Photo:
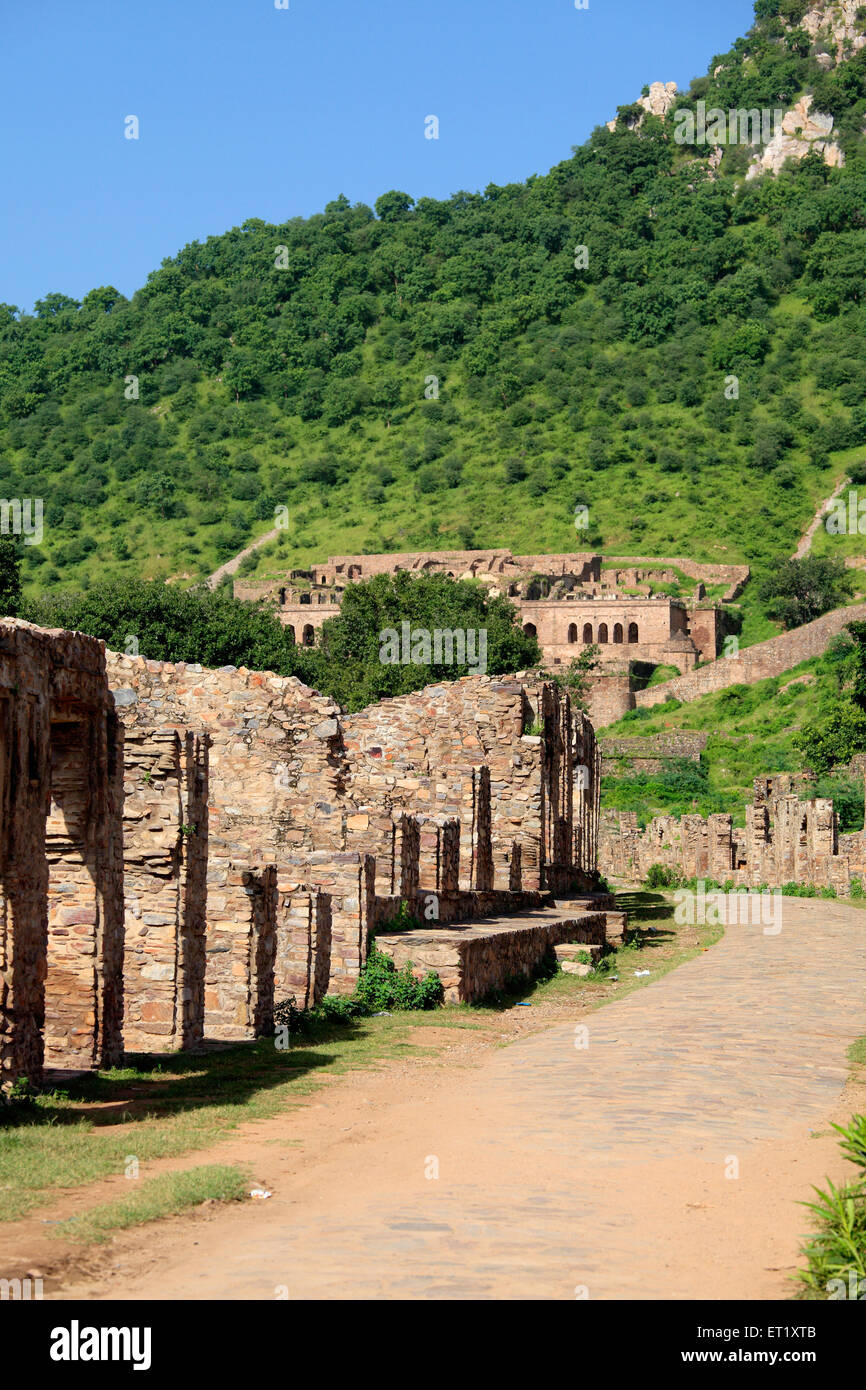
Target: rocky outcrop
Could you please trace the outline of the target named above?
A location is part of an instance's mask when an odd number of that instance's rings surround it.
[[[654,82],[649,85],[648,95],[639,97],[637,103],[649,114],[665,118],[676,102],[678,91],[677,84],[673,82]]]
[[[648,93],[639,97],[635,104],[641,106],[645,112],[664,119],[675,104],[678,93],[677,83],[673,82],[654,82],[649,85]],[[636,121],[629,121],[628,126],[632,129],[639,129],[643,118],[639,117]],[[614,131],[617,125],[617,117],[606,123],[609,130]]]
[[[863,24],[857,21],[857,12],[862,6],[862,0],[832,0],[832,3],[819,4],[807,12],[796,26],[806,31],[815,43],[819,41],[830,50],[837,63],[851,57],[853,53],[866,45],[866,37],[862,34]],[[830,57],[830,53],[818,53],[819,62],[824,57]]]
[[[829,139],[835,124],[831,115],[812,110],[813,97],[806,93],[783,117],[771,140],[755,158],[746,175],[748,180],[766,171],[777,175],[788,158],[802,159],[813,152],[822,154],[825,164],[831,167],[841,167],[844,163],[844,155],[838,143]]]

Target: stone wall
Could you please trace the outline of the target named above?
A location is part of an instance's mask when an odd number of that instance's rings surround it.
[[[656,735],[640,737],[601,738],[599,745],[602,756],[602,775],[615,775],[621,771],[620,763],[624,761],[628,764],[628,771],[655,773],[661,771],[665,760],[682,759],[698,763],[708,741],[709,734],[685,730],[671,730]]]
[[[419,979],[430,970],[441,977],[446,1002],[478,1003],[516,978],[530,978],[541,962],[551,955],[556,945],[565,941],[603,947],[606,937],[606,916],[602,911],[573,918],[548,918],[533,925],[531,919],[514,925],[502,921],[473,924],[457,930],[421,931],[377,938],[377,946],[401,968],[410,965]]]
[[[801,627],[741,650],[738,656],[722,658],[706,666],[648,689],[636,692],[634,698],[637,707],[649,707],[674,697],[682,701],[690,701],[704,694],[736,684],[750,684],[782,674],[800,662],[823,653],[832,637],[838,635],[850,621],[866,619],[866,604],[861,603],[832,611]]]
[[[194,919],[176,907],[173,913],[194,960],[200,960],[200,942],[204,933],[206,960],[204,999],[206,1031],[212,1038],[235,1039],[255,1036],[258,1022],[272,1007],[278,904],[277,868],[294,852],[342,844],[342,819],[329,804],[338,779],[332,749],[338,705],[294,679],[230,668],[214,671],[195,665],[163,663],[108,652],[108,669],[119,711],[134,753],[138,740],[157,748],[190,735],[208,748],[208,776],[198,811],[177,811],[173,820],[145,823],[139,836],[126,836],[127,873],[139,883],[139,911],[153,918],[166,918],[165,895],[183,893],[183,866],[191,854],[203,853],[206,892],[195,892],[198,914]],[[176,867],[170,886],[157,874],[146,885],[139,875],[142,850],[155,850],[158,838]],[[187,982],[163,980],[164,991],[183,998]],[[151,769],[150,796],[164,789],[164,779]],[[140,776],[131,754],[127,772],[131,790]],[[153,1000],[146,1008],[162,1026]],[[159,921],[164,933],[171,930],[167,921]]]
[[[75,1068],[117,1064],[122,1058],[123,962],[122,877],[122,738],[107,685],[103,644],[78,634],[45,630],[11,618],[0,621],[0,1082],[25,1077],[38,1084],[45,1060]]]
[[[591,724],[552,683],[526,678],[469,677],[384,702],[352,716],[293,678],[226,668],[216,671],[107,653],[98,641],[10,624],[0,626],[0,792],[4,798],[0,959],[3,1072],[40,1076],[43,1029],[48,1058],[57,1066],[81,1068],[120,1062],[125,988],[125,1047],[146,1052],[195,1047],[206,1037],[229,1040],[257,1037],[271,1028],[275,1004],[292,995],[303,1008],[317,1004],[326,992],[350,992],[364,966],[371,932],[404,902],[425,919],[446,923],[540,907],[551,891],[586,891],[596,883],[599,757]]]
[[[599,864],[606,875],[623,880],[643,880],[652,864],[664,865],[686,879],[705,878],[737,886],[778,888],[788,883],[833,886],[839,894],[848,895],[852,876],[862,877],[866,869],[866,840],[863,832],[839,838],[833,801],[819,798],[803,801],[789,791],[788,777],[756,780],[753,803],[746,808],[746,828],[734,830],[730,814],[655,817],[641,833],[635,813],[603,811],[599,836]]]
[[[360,839],[377,858],[377,891],[390,891],[384,867],[389,860],[393,813],[436,814],[459,822],[462,888],[548,887],[563,873],[573,875],[578,886],[589,887],[596,870],[593,828],[597,812],[598,762],[592,725],[553,685],[522,677],[469,677],[378,704],[341,720],[346,763],[345,792],[356,808],[347,819],[347,845]],[[585,787],[575,787],[579,766],[586,766]]]

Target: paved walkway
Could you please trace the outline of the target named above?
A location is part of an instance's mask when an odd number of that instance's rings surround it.
[[[201,1224],[158,1252],[151,1272],[127,1263],[128,1286],[121,1271],[106,1296],[268,1298],[282,1285],[292,1298],[561,1298],[697,1298],[791,1296],[785,1280],[809,1217],[797,1206],[837,1156],[833,1138],[812,1138],[812,1129],[827,1131],[847,1076],[846,1048],[866,1030],[866,913],[832,902],[785,899],[781,933],[771,937],[755,927],[731,927],[718,945],[654,983],[585,1017],[588,1038],[561,1024],[509,1045],[457,1077],[453,1068],[425,1094],[388,1107],[386,1114],[360,1104],[342,1144],[323,1153],[294,1154],[283,1178],[274,1153],[274,1197]],[[637,964],[652,969],[652,951],[646,950]]]

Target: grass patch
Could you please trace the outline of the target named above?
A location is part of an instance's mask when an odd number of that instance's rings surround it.
[[[124,1171],[127,1156],[134,1153],[141,1165],[209,1147],[243,1122],[266,1119],[309,1096],[327,1078],[407,1055],[409,1030],[423,1025],[473,1027],[471,1017],[450,1010],[408,1011],[392,1017],[316,1021],[308,1037],[280,1051],[272,1038],[209,1049],[200,1055],[130,1056],[126,1066],[75,1079],[67,1087],[35,1095],[25,1102],[0,1109],[0,1220],[16,1219],[49,1200],[55,1190],[80,1186]]]
[[[84,1213],[58,1224],[51,1233],[74,1243],[99,1243],[108,1239],[117,1231],[180,1213],[207,1201],[229,1202],[242,1199],[246,1190],[246,1176],[237,1168],[225,1165],[206,1165],[175,1173],[165,1174],[135,1185],[129,1196],[96,1206]]]

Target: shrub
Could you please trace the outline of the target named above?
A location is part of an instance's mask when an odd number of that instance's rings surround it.
[[[365,966],[361,974],[355,996],[369,1013],[391,1010],[425,1010],[435,1007],[442,1002],[443,988],[441,978],[434,972],[429,972],[420,980],[415,977],[409,962],[400,971],[388,956],[371,946]]]
[[[680,878],[673,869],[657,863],[650,866],[645,877],[645,886],[649,888],[658,888],[677,887]]]
[[[828,1179],[827,1190],[815,1189],[817,1201],[803,1204],[818,1216],[819,1232],[808,1241],[802,1252],[807,1260],[807,1267],[796,1276],[800,1285],[798,1297],[810,1300],[842,1300],[850,1297],[861,1298],[866,1278],[866,1114],[852,1116],[849,1126],[832,1125],[841,1137],[839,1146],[846,1157],[854,1163],[859,1171],[855,1180],[837,1188]]]

